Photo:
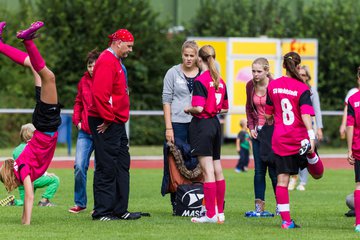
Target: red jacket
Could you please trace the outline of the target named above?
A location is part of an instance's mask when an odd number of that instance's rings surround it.
[[[106,50],[101,53],[101,54],[96,62],[93,73],[93,81],[92,92],[93,96],[92,103],[89,109],[89,116],[98,117],[102,118],[107,122],[126,123],[129,117],[130,105],[128,91],[125,74],[118,59],[110,51]]]
[[[73,124],[76,126],[81,122],[81,130],[85,131],[86,133],[91,134],[91,131],[89,127],[88,120],[88,111],[89,107],[92,103],[92,95],[91,90],[93,82],[93,81],[88,72],[85,72],[78,84],[78,90],[74,105],[74,111],[72,119]]]
[[[246,93],[247,97],[246,104],[246,108],[247,124],[249,129],[252,130],[258,125],[258,114],[255,106],[253,103],[253,97],[255,93],[254,84],[252,80],[251,80],[247,82],[246,87]],[[273,80],[270,77],[269,82]]]

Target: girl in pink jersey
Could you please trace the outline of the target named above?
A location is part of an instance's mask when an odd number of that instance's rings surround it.
[[[348,100],[347,119],[347,126],[346,130],[348,150],[348,162],[352,165],[354,165],[355,176],[355,180],[356,184],[354,193],[354,197],[355,217],[356,215],[355,224],[355,232],[360,232],[360,91],[351,96]]]
[[[267,118],[274,117],[274,131],[272,139],[272,146],[276,167],[277,175],[276,198],[280,214],[283,221],[281,227],[287,229],[299,227],[290,217],[290,211],[288,187],[290,176],[298,173],[299,168],[303,169],[307,167],[310,174],[316,179],[321,178],[323,173],[323,166],[321,161],[315,150],[315,134],[312,128],[312,121],[311,117],[314,113],[310,97],[310,91],[307,85],[303,81],[299,73],[301,58],[296,52],[289,52],[284,57],[283,66],[286,70],[286,76],[281,77],[273,81],[268,85],[266,107],[265,112]],[[310,143],[311,147],[307,147]]]
[[[348,100],[352,95],[360,90],[360,66],[358,66],[357,71],[357,86],[355,87],[350,89],[347,93],[346,97],[345,97],[343,114],[342,118],[342,122],[339,128],[340,135],[341,139],[345,139],[345,134],[346,130],[348,105]]]
[[[193,116],[189,128],[189,136],[192,156],[197,157],[203,171],[204,179],[204,195],[206,211],[206,215],[201,217],[195,217],[190,220],[195,223],[223,223],[225,220],[224,211],[225,181],[220,161],[221,139],[221,132],[220,123],[216,115],[228,112],[228,100],[225,82],[220,77],[215,64],[215,50],[211,45],[205,45],[199,51],[199,65],[203,72],[200,76],[195,79],[192,100],[192,106],[184,109],[185,113],[191,113]],[[218,208],[218,214],[216,214],[215,207],[216,203]]]
[[[9,193],[20,185],[24,186],[25,193],[24,206],[22,221],[23,224],[29,225],[31,221],[31,216],[34,199],[33,181],[42,176],[48,167],[53,157],[57,140],[57,129],[61,123],[60,112],[60,105],[58,101],[55,79],[54,75],[46,66],[44,61],[32,39],[36,38],[36,32],[44,25],[43,22],[34,22],[28,29],[17,32],[17,38],[22,39],[32,66],[41,78],[41,85],[35,85],[37,103],[33,115],[33,123],[37,130],[35,131],[32,139],[27,144],[25,148],[16,161],[9,159],[4,162],[0,171],[0,179]]]

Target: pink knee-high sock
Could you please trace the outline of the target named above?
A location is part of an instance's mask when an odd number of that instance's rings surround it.
[[[360,224],[360,190],[355,190],[354,193],[354,205],[355,209],[356,221],[356,225]]]
[[[0,53],[1,53],[10,58],[11,60],[20,65],[24,65],[25,58],[29,55],[28,54],[20,50],[9,45],[5,44],[0,41]]]
[[[216,183],[214,182],[205,182],[203,186],[204,192],[205,203],[206,211],[206,215],[210,218],[211,218],[216,215],[215,208],[216,190]]]
[[[282,220],[284,221],[291,222],[290,211],[289,196],[287,187],[280,186],[276,186],[276,196],[277,204]]]
[[[314,152],[310,154],[309,154],[306,156],[308,161],[308,165],[307,167],[310,174],[313,175],[321,176],[323,174],[324,170],[323,164],[319,156]]]
[[[38,72],[44,68],[45,66],[45,62],[41,55],[36,46],[32,40],[24,40],[23,42],[28,53],[30,58],[31,63],[35,71]]]
[[[218,210],[218,213],[223,213],[224,211],[224,201],[226,185],[224,178],[223,180],[217,181],[216,182],[216,198]]]

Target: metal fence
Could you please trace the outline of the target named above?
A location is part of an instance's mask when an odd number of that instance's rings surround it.
[[[130,116],[158,116],[163,115],[163,111],[161,110],[133,110],[131,111],[130,112]],[[0,110],[0,114],[29,114],[33,113],[33,109],[15,109],[3,108],[1,109]],[[343,114],[343,111],[323,111],[321,112],[323,116],[338,116]],[[68,114],[72,115],[74,110],[70,109],[63,109],[61,110],[62,114]],[[245,114],[245,112],[231,112],[231,111],[227,114]]]

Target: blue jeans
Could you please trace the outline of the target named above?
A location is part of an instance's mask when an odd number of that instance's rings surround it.
[[[74,197],[74,201],[76,205],[83,208],[87,206],[87,195],[86,190],[87,176],[87,172],[89,165],[91,155],[94,149],[94,144],[92,135],[88,134],[80,129],[78,135],[76,147],[76,152],[74,168],[75,181],[74,192],[75,190]]]
[[[269,165],[261,160],[260,155],[260,142],[256,139],[252,139],[253,152],[255,168],[254,183],[255,199],[260,199],[264,201],[265,201],[266,179],[266,172],[267,168],[268,168],[270,179],[271,179],[274,192],[275,193],[277,182],[277,177],[275,167]]]
[[[249,149],[247,149],[241,148],[239,154],[239,159],[237,164],[236,169],[244,171],[246,166],[247,167],[248,167],[249,161]]]

